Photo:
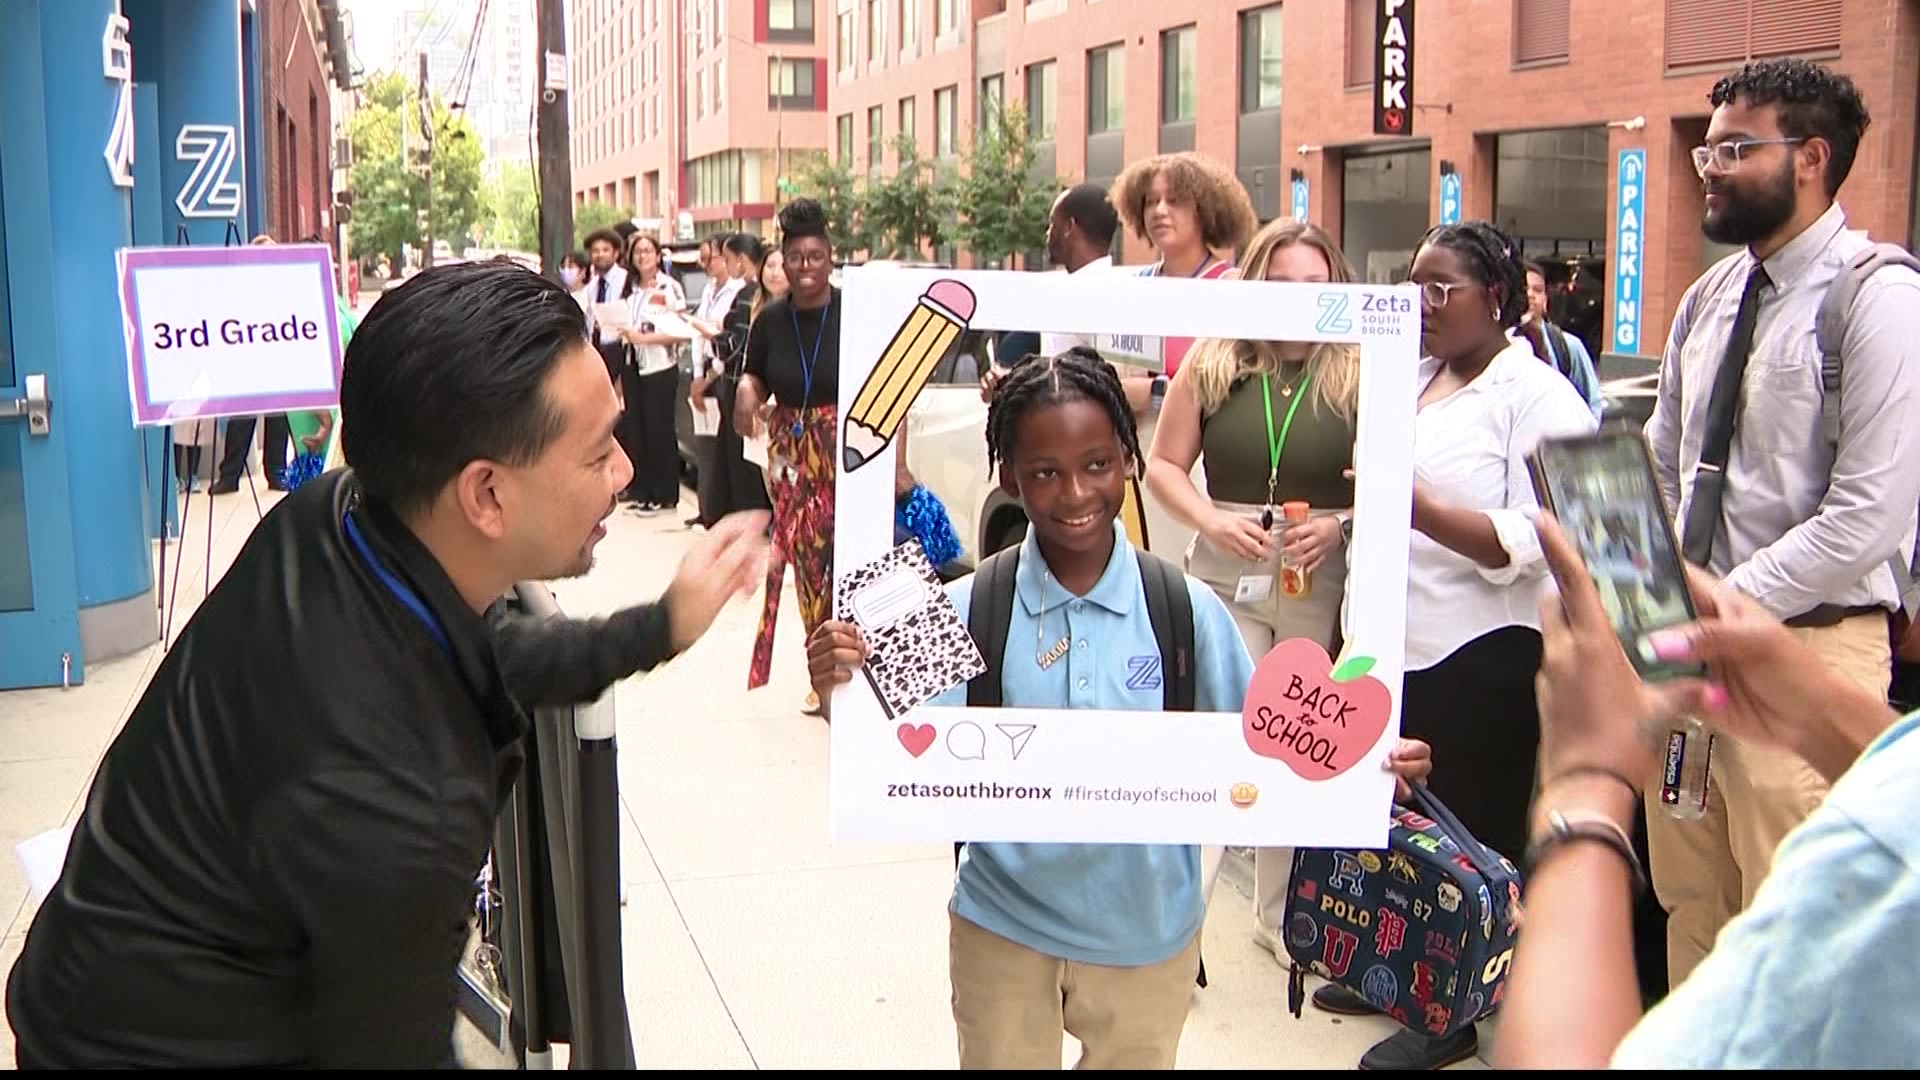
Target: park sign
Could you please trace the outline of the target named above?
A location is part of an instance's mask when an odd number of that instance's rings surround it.
[[[1376,20],[1373,90],[1373,131],[1374,135],[1411,136],[1414,87],[1414,0],[1374,0]]]
[[[331,409],[338,404],[342,369],[342,351],[331,254],[326,245],[261,245],[218,248],[127,248],[117,252],[122,313],[135,426],[163,426],[189,420]]]

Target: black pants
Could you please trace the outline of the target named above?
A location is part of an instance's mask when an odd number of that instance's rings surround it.
[[[227,423],[226,441],[215,482],[222,486],[236,486],[243,474],[255,431],[255,419],[251,417],[233,417]],[[263,468],[268,487],[277,490],[283,486],[278,474],[286,465],[291,438],[288,418],[284,413],[265,416],[263,436]]]
[[[678,367],[642,377],[631,365],[621,373],[626,405],[618,436],[634,467],[634,476],[627,492],[633,501],[665,508],[678,507],[680,488],[680,460],[674,419],[679,380]]]
[[[737,399],[737,385],[723,379],[714,387],[720,412],[718,428],[701,469],[700,486],[702,523],[710,527],[729,514],[746,511],[771,509],[760,467],[744,458],[744,441],[734,426],[732,412]]]
[[[1433,769],[1427,789],[1454,813],[1475,838],[1519,867],[1525,854],[1539,740],[1539,726],[1534,681],[1540,665],[1542,649],[1540,633],[1525,627],[1504,627],[1469,642],[1435,666],[1404,675],[1402,736],[1427,742],[1432,748]]]

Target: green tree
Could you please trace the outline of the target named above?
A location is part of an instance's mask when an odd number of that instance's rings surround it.
[[[866,237],[862,221],[866,210],[866,195],[858,178],[848,166],[834,160],[825,153],[816,153],[806,159],[797,174],[799,192],[820,202],[827,219],[829,238],[837,258],[846,261],[863,248]]]
[[[402,265],[403,248],[424,246],[427,206],[427,144],[420,129],[418,100],[405,77],[392,71],[373,75],[366,86],[366,104],[355,112],[349,128],[354,164],[350,178],[356,201],[349,234],[356,250],[385,252],[397,267]],[[480,141],[465,118],[452,116],[437,97],[430,105],[433,132],[431,226],[435,236],[459,247],[480,215]]]
[[[974,133],[965,174],[954,181],[955,237],[980,260],[1009,262],[1011,256],[1043,247],[1052,203],[1059,189],[1058,178],[1036,175],[1035,154],[1023,105],[1017,101],[1002,104]]]
[[[936,248],[947,242],[952,198],[952,177],[938,169],[933,161],[921,157],[911,136],[899,135],[893,140],[900,165],[891,177],[868,182],[863,200],[862,229],[869,257],[879,259],[909,259],[921,255],[926,248]]]
[[[574,219],[576,234],[576,246],[583,248],[585,237],[598,230],[612,227],[623,222],[630,222],[636,215],[635,209],[618,207],[596,200],[591,200],[575,208]]]
[[[490,246],[521,252],[538,252],[538,200],[531,166],[524,162],[504,163],[497,176],[488,181],[484,192],[485,240]]]

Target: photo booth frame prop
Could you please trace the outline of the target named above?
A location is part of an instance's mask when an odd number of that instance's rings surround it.
[[[1067,333],[1350,343],[1358,346],[1361,366],[1353,528],[1342,656],[1329,658],[1315,641],[1286,641],[1262,659],[1241,714],[924,706],[889,720],[867,679],[837,688],[832,700],[830,819],[836,841],[921,842],[934,840],[1225,844],[1267,846],[1384,846],[1394,781],[1380,766],[1397,738],[1403,666],[1420,323],[1420,295],[1415,287],[885,268],[851,270],[845,275],[834,566],[838,586],[893,549],[894,457],[908,410],[943,354],[964,329],[1046,329]],[[1055,668],[1059,678],[1129,678],[1146,702],[1161,699],[1156,657],[1075,657]],[[1002,670],[1032,659],[1010,643]],[[987,468],[983,429],[979,467]]]

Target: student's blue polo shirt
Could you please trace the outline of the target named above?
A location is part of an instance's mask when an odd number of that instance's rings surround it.
[[[1199,846],[1142,844],[969,843],[958,866],[952,912],[989,931],[1040,952],[1072,961],[1113,966],[1145,966],[1170,960],[1189,944],[1205,919]],[[1131,658],[1159,658],[1134,548],[1116,521],[1114,554],[1101,578],[1085,597],[1071,595],[1054,579],[1046,582],[1044,626],[1040,622],[1046,564],[1031,530],[1023,545],[1002,673],[1003,703],[1008,707],[1160,711],[1164,690],[1158,681],[1135,679]],[[1210,588],[1188,576],[1195,626],[1196,710],[1239,712],[1254,665],[1229,612]],[[1064,634],[1071,640],[1067,653],[1045,671],[1034,658],[1036,634],[1048,649]],[[950,583],[947,591],[964,620],[969,613],[973,577]],[[964,683],[929,703],[942,706],[965,706]]]

